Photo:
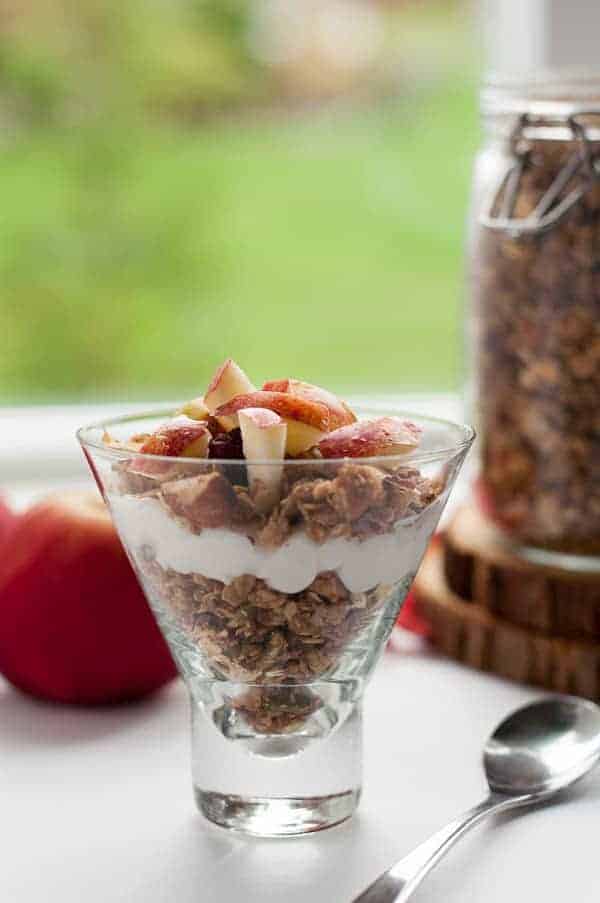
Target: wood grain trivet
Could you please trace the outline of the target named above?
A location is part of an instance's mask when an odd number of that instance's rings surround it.
[[[475,602],[490,612],[512,623],[554,636],[600,641],[600,574],[583,574],[525,561],[513,553],[502,535],[475,506],[465,506],[458,510],[446,532],[445,574],[450,589],[464,600]]]
[[[431,642],[445,654],[467,665],[514,680],[538,685],[551,690],[600,699],[600,644],[587,641],[579,641],[554,638],[516,625],[495,616],[481,606],[464,600],[451,590],[446,580],[444,570],[444,543],[438,543],[431,546],[421,566],[413,587],[415,595],[415,612],[429,623]]]

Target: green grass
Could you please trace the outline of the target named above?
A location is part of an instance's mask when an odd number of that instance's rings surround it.
[[[474,92],[468,79],[456,76],[401,105],[381,106],[378,110],[253,123],[219,123],[189,133],[164,126],[151,130],[123,122],[107,123],[105,130],[32,134],[4,152],[1,170],[0,273],[3,288],[0,321],[5,350],[0,357],[0,393],[5,399],[99,397],[163,395],[199,392],[215,363],[230,353],[257,379],[292,375],[345,388],[449,387],[457,382],[463,231],[471,157],[477,138]]]

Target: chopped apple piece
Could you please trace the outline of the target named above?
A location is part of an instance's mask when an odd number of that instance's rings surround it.
[[[263,386],[263,390],[282,392],[297,396],[324,404],[330,412],[329,430],[333,430],[356,421],[356,416],[348,406],[334,394],[323,388],[301,381],[293,379],[267,381]]]
[[[139,450],[142,454],[159,455],[173,457],[206,458],[211,434],[205,423],[181,416],[159,427],[141,446]]]
[[[277,414],[269,409],[257,408],[250,408],[239,411],[239,420],[242,436],[244,455],[247,461],[263,462],[272,460],[276,462],[272,465],[247,463],[250,488],[258,509],[263,513],[271,509],[279,501],[281,480],[286,449],[287,426],[284,420]]]
[[[330,427],[330,413],[328,408],[322,403],[291,394],[275,391],[255,391],[234,398],[228,403],[223,405],[217,409],[216,413],[218,417],[235,415],[241,410],[249,408],[265,408],[291,420],[296,420],[327,433]]]
[[[342,427],[326,435],[319,443],[319,450],[324,458],[361,457],[399,455],[406,454],[412,451],[418,446],[422,431],[416,424],[394,417],[383,417],[369,421],[359,421],[348,426]]]
[[[265,408],[276,413],[287,422],[287,438],[286,453],[291,456],[297,456],[317,444],[330,428],[331,415],[327,406],[322,402],[283,392],[262,390],[238,397],[217,410],[218,416],[232,416],[247,408]]]
[[[327,433],[299,421],[287,418],[285,421],[287,426],[287,432],[286,453],[291,457],[296,457],[301,455],[310,449],[316,446]]]
[[[149,434],[147,434],[132,436],[129,440],[125,441],[118,440],[114,438],[105,430],[102,437],[102,442],[107,446],[116,450],[131,452],[139,452],[145,441],[149,438]]]
[[[205,421],[209,419],[210,413],[205,404],[203,397],[199,397],[186,402],[181,408],[176,411],[176,415],[184,415],[193,420],[198,421]]]
[[[149,435],[138,450],[142,455],[191,458],[189,459],[207,459],[212,435],[205,422],[195,421],[184,416],[180,416],[160,426],[153,434]],[[147,458],[140,456],[131,459],[128,469],[132,472],[162,481],[179,470],[176,462],[170,463],[160,460],[152,461]]]
[[[240,367],[231,359],[227,359],[216,371],[209,385],[204,397],[204,403],[210,414],[216,415],[216,410],[237,396],[245,395],[254,391],[254,386]],[[237,427],[237,418],[218,415],[218,419],[226,431]]]

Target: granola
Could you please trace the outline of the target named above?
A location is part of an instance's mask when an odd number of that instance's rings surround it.
[[[257,734],[279,734],[291,732],[302,726],[308,717],[321,707],[321,698],[307,687],[272,687],[266,688],[254,687],[232,700],[232,707],[243,716],[246,722]]]
[[[195,574],[185,575],[161,568],[151,556],[139,564],[141,570],[187,637],[197,644],[216,676],[236,683],[260,685],[234,700],[234,706],[245,712],[246,720],[258,731],[273,733],[289,730],[315,708],[315,696],[304,693],[302,707],[298,706],[299,690],[289,684],[309,684],[321,678],[335,666],[349,643],[357,638],[371,623],[390,595],[390,587],[380,586],[365,593],[350,593],[333,572],[321,573],[306,590],[293,594],[278,592],[251,575],[244,575],[227,584]]]
[[[483,495],[498,521],[518,539],[555,550],[585,554],[600,553],[600,270],[600,182],[589,181],[580,200],[550,229],[528,237],[480,227],[475,237],[471,281],[475,307],[475,345]],[[514,217],[528,217],[580,145],[572,141],[531,140],[515,201]],[[600,145],[596,140],[587,146],[597,161]],[[557,200],[573,187],[569,182]]]
[[[372,615],[389,595],[389,587],[380,587],[364,593],[349,593],[334,572],[321,573],[303,592],[291,594],[274,591],[264,581],[246,574],[227,584],[195,574],[185,575],[163,568],[150,558],[141,565],[144,574],[171,610],[178,623],[205,653],[211,666],[223,677],[234,681],[273,684],[311,681],[320,677],[332,667],[348,642],[370,623]]]

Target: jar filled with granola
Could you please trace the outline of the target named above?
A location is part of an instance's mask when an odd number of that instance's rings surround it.
[[[469,246],[471,396],[479,431],[480,471],[477,483],[479,502],[527,557],[591,571],[600,570],[600,75],[574,78],[549,77],[523,84],[491,82],[483,90],[484,144],[476,162]]]

